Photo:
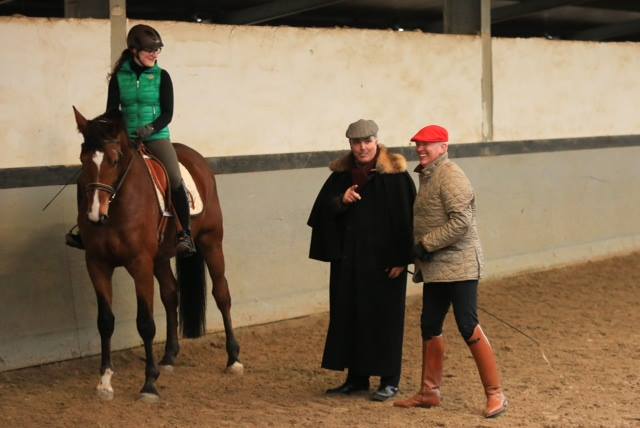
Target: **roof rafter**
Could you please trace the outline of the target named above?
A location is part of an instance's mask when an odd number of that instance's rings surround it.
[[[343,0],[277,0],[271,2],[227,13],[218,21],[223,23],[230,24],[248,25],[262,23],[312,10],[330,6],[345,1]]]
[[[576,40],[584,40],[595,41],[606,40],[640,33],[640,19],[631,20],[631,21],[596,27],[572,34],[570,38]]]
[[[496,23],[510,20],[549,9],[569,5],[575,5],[588,2],[594,0],[529,0],[527,1],[522,1],[516,4],[495,8],[491,10],[492,23]]]

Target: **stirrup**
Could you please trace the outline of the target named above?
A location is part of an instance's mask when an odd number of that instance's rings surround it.
[[[180,232],[177,236],[176,250],[178,257],[187,257],[191,256],[196,253],[195,245],[192,238],[190,234],[186,232]]]
[[[73,233],[77,229],[77,225],[74,225],[65,236],[65,244],[70,247],[78,249],[83,250],[85,249],[79,232]]]

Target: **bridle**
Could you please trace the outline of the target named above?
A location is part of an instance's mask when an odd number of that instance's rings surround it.
[[[110,196],[108,202],[109,204],[115,199],[125,180],[131,168],[135,154],[132,154],[130,158],[126,168],[124,172],[120,177],[117,182],[115,188],[113,186],[98,182],[93,182],[86,184],[86,192],[88,193],[92,191],[102,191],[108,193]]]

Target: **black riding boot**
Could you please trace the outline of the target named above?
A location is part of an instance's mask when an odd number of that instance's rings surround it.
[[[75,248],[84,250],[85,249],[80,235],[79,232],[74,233],[74,229],[78,229],[76,224],[65,236],[65,244],[68,246]]]
[[[190,223],[190,217],[189,204],[186,190],[183,185],[182,185],[177,188],[172,190],[172,200],[176,214],[182,226],[183,230],[182,232],[178,233],[177,238],[176,248],[178,256],[183,257],[188,257],[196,252],[195,245],[191,236]]]

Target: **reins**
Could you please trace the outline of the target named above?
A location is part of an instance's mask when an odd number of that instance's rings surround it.
[[[87,184],[87,191],[94,189],[104,191],[110,194],[109,202],[112,202],[123,183],[131,167],[134,154],[132,156],[126,169],[119,181],[115,189],[111,186],[98,182]],[[65,183],[61,188],[42,209],[43,212],[51,205],[68,185],[77,180],[83,169],[79,168]],[[134,153],[139,151],[135,148],[141,146],[132,143]]]
[[[135,155],[139,155],[144,163],[144,158],[143,154],[146,154],[144,146],[141,142],[132,142],[132,148],[134,153],[131,156],[125,170],[118,180],[118,181],[115,187],[99,182],[94,182],[86,184],[86,192],[97,191],[104,191],[110,195],[108,202],[109,205],[116,197],[124,183],[131,169]],[[162,242],[164,239],[164,232],[168,222],[168,218],[162,215],[159,222],[157,232],[158,242]],[[170,190],[170,186],[167,186],[167,193],[166,195],[167,201],[171,201]],[[147,169],[150,175],[152,186],[156,186],[156,184],[150,170]]]

